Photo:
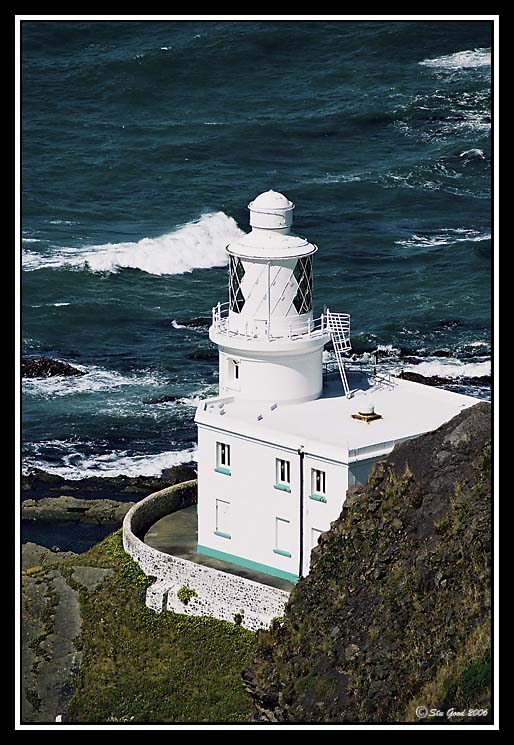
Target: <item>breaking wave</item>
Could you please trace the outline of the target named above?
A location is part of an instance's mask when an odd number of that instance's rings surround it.
[[[423,60],[418,64],[428,67],[436,68],[455,69],[474,68],[487,67],[491,65],[491,50],[487,48],[479,48],[472,50],[467,50],[441,56],[436,58]]]
[[[427,361],[412,365],[405,365],[404,369],[411,372],[415,372],[427,377],[461,378],[479,378],[491,375],[491,362],[489,361],[464,363],[454,359],[442,360],[435,360]]]
[[[227,263],[226,245],[243,235],[234,219],[221,212],[203,214],[198,220],[188,223],[172,232],[155,238],[145,238],[137,242],[96,245],[79,248],[60,247],[45,255],[29,251],[23,253],[23,268],[32,271],[43,268],[63,268],[88,269],[95,272],[114,272],[127,268],[136,269],[155,275],[173,275],[191,272],[195,269],[223,266]]]
[[[472,242],[479,242],[491,239],[491,234],[462,228],[452,229],[444,229],[437,233],[430,235],[412,235],[411,238],[395,241],[396,244],[406,247],[423,248],[446,246],[461,242],[471,241]]]
[[[196,448],[188,448],[176,451],[169,451],[153,454],[130,455],[127,451],[120,450],[102,454],[82,454],[75,443],[71,444],[63,441],[60,450],[72,450],[63,456],[60,465],[52,465],[36,456],[25,456],[23,470],[25,474],[34,468],[39,468],[49,473],[57,475],[70,480],[77,480],[89,477],[143,476],[159,476],[163,470],[178,465],[196,460]],[[55,449],[58,443],[54,441],[47,443],[40,443],[41,446],[50,445]]]
[[[144,371],[138,374],[123,374],[93,366],[87,368],[73,363],[75,367],[87,374],[80,376],[55,376],[48,378],[31,378],[23,380],[23,393],[31,395],[38,395],[46,398],[59,397],[70,395],[87,394],[106,391],[128,386],[158,386],[163,385],[165,381],[161,380],[154,372]]]

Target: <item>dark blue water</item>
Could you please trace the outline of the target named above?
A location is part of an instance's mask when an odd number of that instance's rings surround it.
[[[89,474],[150,474],[194,456],[194,406],[200,397],[217,390],[217,357],[202,353],[210,348],[206,327],[190,328],[183,322],[209,314],[211,306],[226,299],[225,245],[248,225],[247,203],[264,189],[280,190],[296,203],[295,230],[320,246],[315,263],[315,304],[351,314],[355,349],[384,346],[385,365],[451,378],[454,388],[488,398],[490,365],[490,83],[490,25],[485,22],[24,22],[22,30],[23,354],[60,358],[88,371],[82,378],[25,381],[23,404],[24,457],[27,468],[36,465],[73,478]],[[177,397],[174,402],[152,403],[164,395]]]

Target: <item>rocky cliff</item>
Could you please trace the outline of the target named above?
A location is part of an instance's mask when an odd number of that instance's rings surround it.
[[[286,722],[399,722],[484,721],[488,718],[469,709],[489,710],[490,664],[490,559],[491,555],[490,406],[484,402],[467,410],[437,430],[396,447],[387,460],[376,465],[366,487],[357,487],[349,491],[341,516],[323,536],[313,554],[311,573],[299,582],[291,596],[284,619],[277,620],[269,631],[259,633],[257,657],[242,675],[254,702],[254,720]],[[451,717],[451,709],[465,713]]]

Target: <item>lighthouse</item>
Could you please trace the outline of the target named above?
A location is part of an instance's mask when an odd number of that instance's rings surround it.
[[[268,190],[249,204],[251,232],[226,248],[229,258],[229,300],[215,308],[209,337],[219,347],[219,378],[220,394],[249,400],[282,403],[298,403],[318,398],[322,390],[322,351],[329,338],[329,333],[321,318],[313,317],[313,258],[318,247],[291,233],[294,204],[281,194]]]
[[[311,551],[321,535],[340,514],[348,487],[365,482],[373,464],[390,453],[395,444],[436,428],[478,400],[460,394],[382,375],[372,368],[349,369],[347,355],[351,347],[349,314],[327,311],[316,316],[313,304],[313,269],[317,246],[292,232],[294,204],[285,196],[272,190],[258,195],[249,205],[251,231],[228,246],[228,299],[213,308],[209,338],[219,349],[219,395],[202,401],[195,415],[198,431],[198,553],[292,582],[309,572]],[[332,340],[336,366],[335,375],[323,375],[323,348]]]

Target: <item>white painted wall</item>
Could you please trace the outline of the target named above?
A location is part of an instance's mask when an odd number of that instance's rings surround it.
[[[198,425],[198,543],[204,546],[286,572],[298,575],[300,558],[300,457],[297,451],[284,448],[276,444],[249,439],[242,436]],[[303,459],[303,544],[302,573],[304,577],[310,572],[310,553],[321,533],[329,530],[331,525],[340,515],[348,488],[356,483],[365,483],[372,465],[382,458],[376,457],[349,465],[326,458],[318,454],[306,452]],[[222,518],[230,523],[230,539],[216,534],[216,500],[230,503],[229,517]],[[277,457],[290,461],[290,492],[275,489]],[[216,442],[223,442],[230,445],[230,475],[216,472]],[[310,498],[312,468],[325,472],[325,502]],[[288,521],[290,525],[291,546],[276,546],[276,518]],[[273,552],[276,547],[289,549],[291,557],[282,556]],[[222,503],[222,515],[227,510]]]
[[[178,508],[185,495],[185,489],[191,489],[195,481],[174,486],[153,494],[134,505],[125,517],[123,524],[123,543],[125,551],[136,561],[148,576],[156,578],[156,582],[147,589],[146,605],[155,611],[172,610],[177,613],[199,616],[209,616],[234,622],[236,614],[242,616],[242,625],[252,630],[268,627],[273,618],[284,614],[284,608],[289,596],[287,591],[252,581],[243,577],[221,571],[161,552],[144,543],[138,536],[144,530],[143,526],[153,523],[170,509]],[[186,605],[178,597],[179,590],[186,586],[196,593]]]
[[[312,342],[310,351],[300,342],[295,342],[304,349],[304,354],[297,354],[293,343],[291,352],[271,355],[244,349],[233,349],[220,347],[219,360],[219,386],[220,396],[237,396],[253,400],[295,403],[319,398],[322,391],[322,339],[321,343]],[[235,380],[233,375],[234,359],[239,363],[239,380]]]
[[[217,431],[198,425],[198,544],[292,574],[298,575],[299,565],[299,537],[300,525],[299,502],[299,457],[298,453],[262,442],[255,442],[236,435]],[[276,537],[276,517],[290,522],[291,558],[274,553]],[[216,499],[230,501],[230,521],[232,526],[230,539],[216,535]],[[291,461],[291,492],[275,489],[276,458],[284,458]],[[231,446],[231,476],[216,472],[216,444],[220,440]]]
[[[304,457],[304,524],[303,528],[304,544],[303,571],[305,577],[310,571],[310,553],[313,546],[313,541],[320,537],[318,532],[324,532],[330,529],[331,523],[339,517],[345,499],[348,486],[348,468],[346,464],[330,461],[316,455],[306,453]],[[318,469],[325,472],[325,492],[326,502],[321,502],[311,499],[311,469]]]

